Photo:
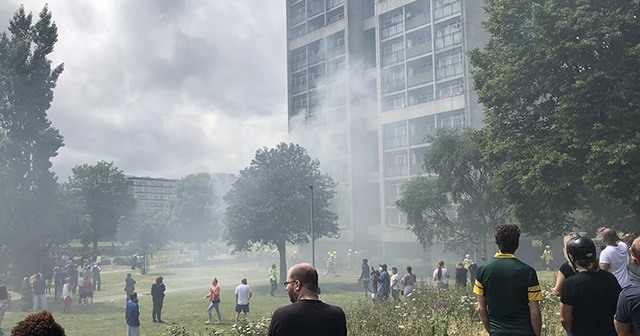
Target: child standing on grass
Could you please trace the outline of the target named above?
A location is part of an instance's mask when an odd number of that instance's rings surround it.
[[[73,301],[72,283],[70,278],[67,278],[64,285],[63,286],[62,294],[64,306],[64,312],[66,313],[70,313],[71,305]]]
[[[84,278],[84,287],[83,285],[84,291],[84,305],[86,306],[89,300],[92,305],[93,303],[93,288],[91,278],[87,273]]]

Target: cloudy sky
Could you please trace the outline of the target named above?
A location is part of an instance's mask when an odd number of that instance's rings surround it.
[[[75,165],[103,160],[112,161],[127,174],[157,177],[177,178],[196,172],[219,172],[236,173],[249,164],[258,148],[287,140],[285,2],[281,0],[108,0],[49,0],[48,4],[58,28],[59,40],[51,57],[55,65],[64,62],[65,69],[58,82],[49,116],[64,137],[65,145],[54,160],[54,170],[64,181]],[[1,0],[0,5],[0,31],[6,31],[11,16],[21,4],[36,17],[47,1],[35,0]]]

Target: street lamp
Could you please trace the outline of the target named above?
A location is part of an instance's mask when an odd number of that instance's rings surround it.
[[[314,200],[313,185],[309,186],[311,198],[311,239],[312,259],[312,265],[315,269],[315,235],[314,230],[315,232],[314,217]]]

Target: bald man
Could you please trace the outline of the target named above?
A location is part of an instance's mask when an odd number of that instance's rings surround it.
[[[268,336],[305,335],[309,336],[322,335],[347,335],[346,316],[342,308],[324,303],[318,299],[318,274],[315,268],[306,262],[292,266],[287,273],[287,278],[284,285],[292,304],[277,309],[273,314],[269,328]]]
[[[608,228],[602,232],[602,241],[606,244],[606,248],[601,252],[599,260],[599,265],[601,269],[611,272],[617,279],[621,287],[625,288],[631,285],[628,273],[627,266],[629,262],[628,257],[628,248],[626,244],[620,240],[615,230]]]

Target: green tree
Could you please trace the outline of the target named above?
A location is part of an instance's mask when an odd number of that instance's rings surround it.
[[[151,250],[151,246],[161,246],[167,244],[171,236],[169,229],[171,223],[166,217],[169,212],[165,210],[154,212],[149,211],[138,203],[136,207],[128,217],[123,216],[119,219],[118,224],[117,240],[123,244],[128,241],[135,241],[139,242],[139,248],[146,253]]]
[[[67,183],[69,188],[82,200],[82,222],[83,235],[87,234],[91,235],[91,241],[93,245],[93,252],[98,254],[98,240],[112,240],[115,236],[120,218],[124,216],[128,216],[135,206],[135,200],[133,192],[121,170],[114,166],[113,162],[100,161],[95,165],[83,164],[72,169],[73,174]]]
[[[237,251],[248,251],[254,243],[259,243],[265,245],[274,246],[278,249],[280,260],[280,279],[286,278],[286,243],[295,244],[307,244],[311,238],[310,211],[311,202],[309,186],[313,186],[314,222],[314,238],[326,237],[335,238],[340,237],[336,214],[329,209],[330,201],[335,194],[336,185],[328,175],[321,173],[318,160],[312,160],[303,147],[293,144],[280,143],[274,148],[263,148],[258,150],[250,165],[241,171],[238,178],[224,198],[227,204],[225,212],[224,236],[229,246],[234,246]]]
[[[481,248],[484,255],[487,255],[486,238],[493,231],[494,227],[508,219],[506,208],[499,193],[495,192],[491,184],[494,168],[483,161],[480,138],[474,134],[472,130],[445,129],[439,131],[433,139],[431,149],[425,154],[424,167],[427,172],[434,173],[436,177],[420,176],[409,181],[404,187],[400,198],[396,203],[399,209],[407,215],[407,225],[425,248],[431,245],[434,239],[445,243],[448,249],[464,252]]]
[[[174,197],[170,203],[170,209],[173,214],[174,219],[171,226],[174,237],[186,243],[193,243],[198,246],[199,256],[201,255],[202,245],[219,237],[219,227],[215,222],[213,210],[215,198],[212,175],[208,173],[199,173],[185,176],[177,182],[174,191]]]
[[[588,206],[588,200],[602,198],[612,206],[623,205],[635,213],[636,224],[640,218],[640,166],[640,71],[638,60],[640,56],[640,2],[636,0],[514,1],[484,0],[488,18],[484,26],[491,36],[485,48],[470,52],[470,61],[476,68],[473,72],[474,83],[480,101],[486,107],[485,156],[497,166],[496,183],[504,193],[519,220],[528,231],[538,232],[567,223],[567,213]]]
[[[2,209],[0,244],[4,244],[13,258],[14,279],[41,270],[46,263],[51,229],[57,226],[55,211],[57,188],[54,174],[49,170],[52,166],[51,159],[57,155],[59,148],[63,146],[63,139],[56,128],[52,126],[47,114],[53,100],[53,90],[63,69],[63,64],[53,67],[48,57],[57,41],[57,28],[52,19],[51,13],[46,6],[41,11],[35,24],[31,13],[27,14],[22,6],[15,13],[9,23],[8,32],[0,33],[0,128],[6,137],[3,150],[2,167],[3,177],[0,205]]]

